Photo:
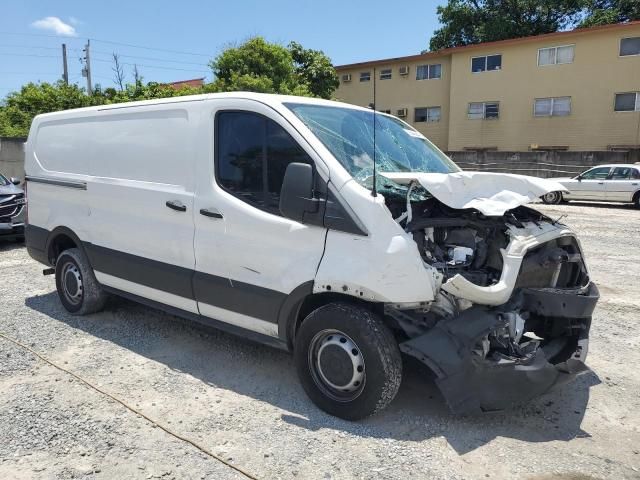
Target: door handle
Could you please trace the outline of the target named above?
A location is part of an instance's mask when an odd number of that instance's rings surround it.
[[[599,185],[603,185],[605,183],[603,182],[598,182]]]
[[[637,186],[638,184],[639,183],[636,182],[632,183],[632,186]]]
[[[178,200],[169,200],[171,201],[167,201],[165,205],[169,208],[176,211],[185,212],[187,209],[186,205],[185,205],[181,202]]]
[[[205,209],[200,209],[200,214],[209,217],[222,219],[224,217],[223,216],[217,209],[213,208],[203,208]]]

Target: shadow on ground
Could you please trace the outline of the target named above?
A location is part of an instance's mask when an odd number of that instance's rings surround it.
[[[4,252],[12,251],[13,250],[20,249],[25,247],[23,239],[17,240],[12,239],[0,237],[0,254]]]
[[[208,384],[265,402],[285,411],[281,416],[282,420],[297,427],[312,430],[326,429],[346,432],[363,437],[386,438],[409,441],[420,441],[440,435],[460,454],[471,451],[498,437],[508,437],[530,442],[566,441],[590,435],[580,428],[589,397],[589,387],[600,383],[595,373],[588,373],[528,404],[508,411],[470,416],[458,416],[450,414],[436,386],[420,365],[407,361],[402,386],[396,399],[385,411],[364,421],[353,423],[334,418],[317,409],[307,398],[297,380],[292,358],[288,353],[244,340],[226,333],[182,321],[171,315],[119,298],[113,298],[105,311],[86,317],[73,317],[63,310],[54,291],[45,295],[26,298],[26,306],[51,318],[132,351],[147,358],[164,364],[173,370],[189,374]]]

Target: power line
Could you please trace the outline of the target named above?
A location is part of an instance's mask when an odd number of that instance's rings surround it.
[[[9,53],[0,52],[0,56],[8,56],[27,57],[48,58],[55,58],[59,59],[61,55],[49,55],[31,54]]]
[[[139,45],[93,38],[89,39],[95,42],[116,45],[124,46],[132,48],[137,48],[141,49],[158,51],[182,55],[202,56],[210,58],[213,55],[209,54],[166,49]],[[67,41],[82,41],[82,39],[78,37],[72,37],[64,35],[46,34],[35,33],[15,32],[0,31],[0,35],[35,36],[33,37],[63,38]]]
[[[161,51],[176,54],[185,55],[202,56],[211,58],[211,54],[198,53],[182,51],[165,49],[153,47],[143,46],[138,45],[98,39],[92,38],[94,42],[125,46],[127,47],[143,49],[148,50]]]
[[[121,54],[117,52],[112,52],[100,51],[94,50],[94,53],[98,53],[107,55],[111,56],[114,53],[120,57],[129,58],[136,58],[144,60],[161,61],[159,62],[172,63],[191,65],[206,66],[208,65],[200,63],[194,62],[188,62],[176,60],[172,60],[155,57],[146,57],[142,56]]]
[[[25,48],[38,49],[57,50],[60,48],[58,47],[36,46],[34,45],[25,45],[5,44],[0,44],[0,47],[13,48]]]
[[[161,66],[147,65],[135,63],[122,63],[122,65],[143,67],[154,69],[170,70],[179,71],[195,72],[206,73],[210,73],[209,71],[201,70],[190,69],[186,69],[170,67]],[[109,60],[97,59],[94,58],[93,60],[98,62],[109,63],[113,62]]]
[[[54,73],[50,72],[39,72],[41,73],[35,72],[6,72],[0,71],[0,75],[6,75],[4,74],[11,75],[59,75],[59,73],[58,72]]]
[[[0,35],[16,35],[24,37],[36,37],[59,38],[64,38],[68,41],[81,41],[83,40],[77,37],[71,37],[67,35],[56,35],[49,33],[37,33],[15,32],[0,32]]]

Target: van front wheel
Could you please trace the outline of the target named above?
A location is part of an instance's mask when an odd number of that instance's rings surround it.
[[[382,410],[394,399],[400,386],[402,374],[402,361],[397,343],[392,333],[379,317],[368,309],[345,303],[332,303],[315,310],[302,322],[295,339],[294,354],[299,378],[308,396],[319,408],[335,416],[348,420],[358,420]]]
[[[102,309],[106,301],[107,295],[97,281],[90,265],[84,254],[77,248],[73,248],[64,251],[58,256],[55,267],[56,288],[61,302],[67,311],[75,315],[84,315],[94,313]]]

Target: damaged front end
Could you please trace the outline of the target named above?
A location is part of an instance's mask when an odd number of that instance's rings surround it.
[[[592,314],[599,297],[598,288],[591,282],[578,240],[567,227],[526,206],[517,206],[489,216],[474,208],[453,208],[427,193],[422,196],[415,194],[420,187],[411,183],[404,201],[389,195],[387,205],[394,216],[416,243],[426,268],[433,269],[438,280],[436,299],[432,304],[419,308],[387,304],[384,311],[408,339],[400,344],[401,350],[427,365],[437,376],[436,382],[453,412],[462,413],[503,409],[535,397],[589,369],[584,363],[588,349],[588,337]]]

